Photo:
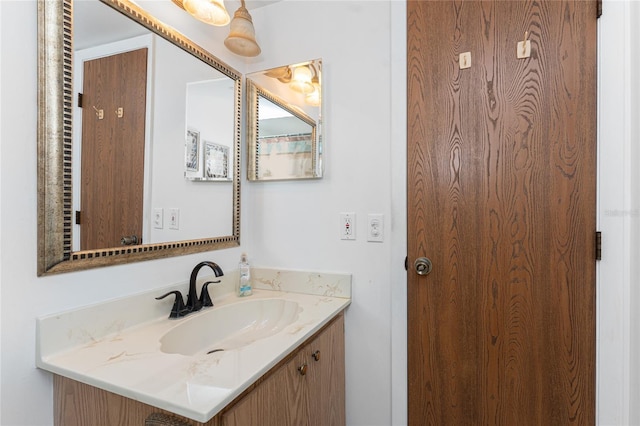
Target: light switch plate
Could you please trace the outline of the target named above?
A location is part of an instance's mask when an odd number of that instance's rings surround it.
[[[384,242],[384,215],[380,214],[368,214],[367,237],[368,242]]]
[[[153,218],[153,227],[157,229],[163,229],[163,209],[161,208],[156,208],[154,209]]]

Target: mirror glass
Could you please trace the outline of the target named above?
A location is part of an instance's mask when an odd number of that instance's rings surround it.
[[[39,167],[39,274],[59,272],[210,250],[239,245],[239,163],[241,75],[172,28],[165,25],[134,3],[122,0],[48,0],[41,2],[39,10],[40,36],[38,54],[49,59],[40,62]],[[184,13],[170,2],[166,3],[178,13]]]
[[[247,75],[247,97],[248,179],[261,181],[322,178],[322,60],[317,59],[253,73]]]

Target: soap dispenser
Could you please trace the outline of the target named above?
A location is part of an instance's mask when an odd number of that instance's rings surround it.
[[[250,271],[250,267],[246,253],[242,253],[241,258],[239,264],[239,278],[236,290],[237,290],[237,295],[241,297],[248,296],[252,294],[252,289]]]

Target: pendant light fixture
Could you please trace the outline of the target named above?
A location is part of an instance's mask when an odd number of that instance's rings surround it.
[[[230,21],[230,17],[224,5],[223,0],[172,0],[176,5],[185,10],[194,17],[199,20],[210,25],[219,26],[227,25]]]
[[[241,5],[236,11],[230,25],[230,31],[229,35],[224,42],[225,46],[232,52],[240,56],[253,57],[260,54],[261,50],[255,38],[255,31],[251,17],[245,6],[245,1],[241,0]]]

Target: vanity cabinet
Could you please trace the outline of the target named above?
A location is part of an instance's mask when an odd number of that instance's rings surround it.
[[[54,424],[58,426],[92,425],[99,426],[139,425],[144,426],[228,426],[275,425],[279,426],[294,425],[343,426],[345,422],[344,318],[342,313],[253,384],[217,415],[206,423],[197,422],[131,399],[58,375],[54,375]]]
[[[299,349],[295,355],[242,398],[221,414],[221,426],[246,426],[250,425],[277,426],[317,425],[322,426],[345,425],[344,338],[343,316],[340,316],[312,340]]]

